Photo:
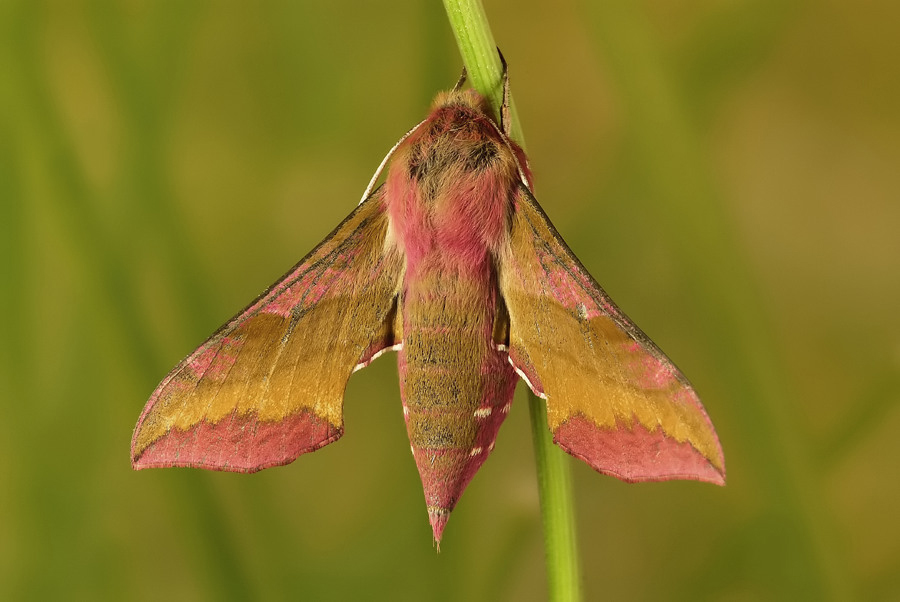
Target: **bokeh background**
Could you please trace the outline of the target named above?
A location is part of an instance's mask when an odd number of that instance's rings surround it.
[[[128,459],[131,430],[149,393],[175,363],[305,254],[353,208],[384,152],[424,114],[434,93],[453,84],[462,66],[440,2],[261,2],[4,0],[0,10],[0,599],[157,600],[245,599],[542,600],[546,589],[535,473],[523,386],[491,459],[466,491],[436,554],[403,424],[394,359],[388,355],[352,378],[346,394],[346,435],[340,442],[285,467],[250,476],[178,469],[132,472]],[[716,425],[726,453],[729,481],[725,489],[697,483],[623,484],[572,460],[586,600],[900,600],[900,408],[900,44],[898,3],[778,0],[485,1],[495,35],[511,66],[512,84],[542,203],[576,253],[617,301],[691,377]]]

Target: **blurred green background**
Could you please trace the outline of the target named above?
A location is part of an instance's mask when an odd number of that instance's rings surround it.
[[[151,389],[175,363],[299,259],[352,209],[386,150],[424,114],[434,93],[453,84],[462,66],[440,2],[199,2],[3,0],[0,9],[0,401],[0,599],[159,600],[237,599],[542,600],[546,589],[535,474],[523,387],[494,452],[457,507],[436,555],[403,423],[394,360],[388,355],[351,379],[346,396],[346,437],[290,466],[250,476],[187,470],[130,471],[130,432]],[[900,410],[900,77],[900,5],[891,1],[689,0],[546,2],[487,0],[486,9],[506,58],[542,205],[584,263],[617,301],[689,375],[706,403],[726,451],[729,482],[725,489],[697,483],[626,485],[573,461],[586,600],[893,600],[900,599]]]

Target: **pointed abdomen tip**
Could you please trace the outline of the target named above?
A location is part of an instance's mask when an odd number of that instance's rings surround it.
[[[434,540],[437,545],[439,546],[445,526],[450,514],[450,509],[430,506],[428,509],[429,520],[432,527]]]

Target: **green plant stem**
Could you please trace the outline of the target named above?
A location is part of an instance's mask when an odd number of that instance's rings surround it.
[[[502,104],[502,66],[497,49],[487,18],[480,0],[444,0],[444,5],[472,87],[488,99],[495,112],[495,118],[499,117],[499,111]],[[525,149],[523,133],[511,95],[509,110],[511,126],[510,135],[521,147]]]
[[[541,511],[543,524],[550,599],[556,601],[576,601],[581,599],[579,563],[575,527],[575,521],[570,473],[566,455],[553,444],[547,424],[545,403],[529,391],[529,406],[537,469]]]
[[[545,544],[549,599],[560,602],[579,601],[581,597],[572,490],[567,459],[563,452],[554,446],[547,425],[546,407],[543,401],[529,391],[529,403]],[[446,11],[460,50],[472,87],[489,99],[497,117],[502,101],[502,66],[481,0],[444,0]],[[513,103],[510,97],[511,138],[524,147],[522,132]]]

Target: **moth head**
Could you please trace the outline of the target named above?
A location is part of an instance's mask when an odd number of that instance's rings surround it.
[[[455,107],[459,107],[465,110],[473,110],[482,116],[487,118],[496,125],[497,122],[488,100],[474,89],[458,90],[454,89],[439,93],[436,97],[432,104],[432,115],[435,111]]]

